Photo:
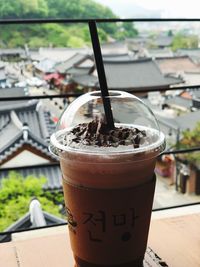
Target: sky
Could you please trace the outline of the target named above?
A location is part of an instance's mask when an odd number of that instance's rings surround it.
[[[200,18],[200,1],[198,0],[143,0],[94,0],[109,7],[113,10],[115,14],[120,16],[121,17],[126,18],[134,16],[136,14],[142,14],[142,9],[145,9],[151,11],[149,12],[155,14],[154,12],[163,14],[162,15],[162,17],[177,18]]]

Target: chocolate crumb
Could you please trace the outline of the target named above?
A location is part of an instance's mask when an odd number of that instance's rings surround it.
[[[79,143],[88,146],[109,147],[128,146],[132,144],[134,148],[138,148],[145,143],[146,135],[146,131],[136,128],[120,127],[116,127],[111,130],[109,130],[106,123],[102,120],[100,121],[96,119],[88,123],[82,123],[73,128],[72,131],[67,133],[67,136],[64,137],[62,141],[64,145],[70,144],[72,146]]]

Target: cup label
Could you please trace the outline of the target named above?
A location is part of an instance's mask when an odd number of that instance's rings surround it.
[[[101,264],[116,264],[133,260],[144,255],[146,248],[153,199],[155,184],[155,176],[151,181],[142,185],[136,187],[110,190],[102,189],[88,189],[71,185],[64,181],[63,187],[65,196],[68,225],[70,232],[70,238],[72,247],[74,254],[80,258],[90,262],[95,262]],[[116,263],[112,261],[114,257]]]

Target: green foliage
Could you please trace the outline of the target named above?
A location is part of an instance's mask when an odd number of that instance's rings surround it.
[[[182,34],[178,33],[180,34],[175,35],[173,39],[172,46],[172,50],[175,51],[178,49],[185,48],[198,48],[198,37],[196,36],[186,36]]]
[[[134,24],[130,22],[123,22],[122,25],[122,32],[124,33],[124,37],[129,38],[133,38],[138,35],[138,31],[134,28]]]
[[[182,146],[185,148],[193,147],[198,146],[199,146],[200,142],[200,123],[199,121],[196,125],[196,127],[191,131],[192,130],[187,130],[183,131],[183,137],[181,141]]]
[[[0,18],[3,19],[12,18],[16,19],[18,18],[22,19],[31,18],[60,18],[77,19],[100,18],[116,18],[115,14],[110,9],[91,0],[34,0],[30,1],[24,0],[10,0],[8,1],[0,0]],[[82,47],[86,45],[91,44],[88,26],[87,24],[82,25],[78,24],[65,25],[49,24],[37,24],[29,25],[23,24],[25,25],[3,25],[0,29],[0,40],[1,46],[12,48],[15,47],[23,47],[26,43],[32,48],[42,47],[51,45],[55,46],[74,47]],[[137,33],[132,23],[124,23],[120,24],[112,23],[99,23],[98,25],[99,33],[101,41],[107,41],[109,36],[118,39],[122,39],[128,37],[134,37]]]
[[[52,193],[47,191],[43,191],[42,187],[46,182],[46,178],[42,176],[39,178],[32,176],[22,177],[21,174],[13,171],[9,173],[8,177],[5,177],[2,181],[0,189],[0,231],[4,230],[7,227],[13,223],[28,212],[30,202],[32,197],[37,197],[41,204],[42,209],[55,215],[60,216],[58,204],[62,203],[64,202],[63,198],[63,194],[60,192],[54,192]]]
[[[173,35],[173,31],[171,30],[169,30],[167,34],[167,36],[172,37]]]
[[[134,28],[134,24],[130,22],[123,22],[123,24],[122,22],[120,26],[119,24],[119,29],[115,32],[114,37],[119,40],[124,40],[126,38],[133,38],[137,36],[138,35],[138,31]]]
[[[199,147],[200,143],[200,122],[198,122],[196,126],[192,131],[190,130],[183,131],[182,135],[183,135],[180,142],[180,148],[186,149],[189,148],[195,147]],[[189,161],[192,164],[200,164],[200,152],[193,152],[191,153],[185,154],[185,159]]]
[[[8,1],[0,0],[0,16],[2,19],[15,18],[32,18],[37,17],[39,18],[44,17],[48,15],[48,2],[45,0],[34,0],[30,1],[24,0],[10,0]]]
[[[114,18],[115,16],[113,12],[108,8],[99,4],[92,0],[67,0],[69,1],[63,0],[56,0],[58,1],[52,0],[47,0],[49,11],[49,17],[70,18],[82,19],[95,18]]]

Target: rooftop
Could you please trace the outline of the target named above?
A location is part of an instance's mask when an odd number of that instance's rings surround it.
[[[24,177],[26,177],[30,175],[37,177],[43,176],[47,178],[47,182],[44,186],[44,189],[47,190],[61,190],[62,188],[62,180],[61,178],[62,176],[60,168],[58,164],[56,165],[48,165],[26,166],[14,168],[0,168],[0,181],[5,177],[7,177],[9,172],[14,171],[20,174]]]
[[[200,71],[200,67],[192,61],[192,59],[188,56],[177,56],[175,57],[165,57],[156,59],[156,61],[159,66],[159,67],[163,73],[167,74],[168,73],[173,73],[180,74],[184,72],[195,72],[199,73]]]
[[[182,79],[169,76],[164,76],[157,65],[152,59],[134,60],[127,59],[125,60],[117,60],[117,56],[115,59],[112,56],[111,58],[107,57],[104,61],[105,72],[106,74],[108,86],[109,89],[117,89],[117,90],[121,89],[127,91],[134,92],[134,89],[141,89],[139,90],[150,88],[163,87],[167,88],[173,85],[183,82]],[[94,87],[98,86],[98,78],[94,75],[75,75],[77,76],[72,76],[71,80],[83,86],[88,87]]]
[[[55,66],[56,71],[58,71],[60,73],[65,73],[69,70],[74,67],[76,67],[89,58],[89,55],[77,53],[75,54],[67,60],[64,62],[60,63]]]
[[[66,220],[60,218],[47,212],[43,211],[39,201],[35,198],[33,198],[30,202],[29,208],[29,212],[28,212],[22,217],[5,230],[5,232],[14,231],[18,231],[24,229],[30,229],[36,227],[55,225],[57,224],[66,223]],[[11,241],[11,237],[9,234],[5,234],[0,236],[0,243],[3,242],[7,242]]]
[[[155,87],[153,88],[160,87],[168,87],[171,85],[176,84],[181,82],[181,80],[163,76],[160,70],[156,64],[152,59],[143,59],[145,60],[125,61],[116,62],[112,61],[106,61],[104,64],[109,89],[123,89],[128,91],[132,91],[135,89],[145,89]]]

